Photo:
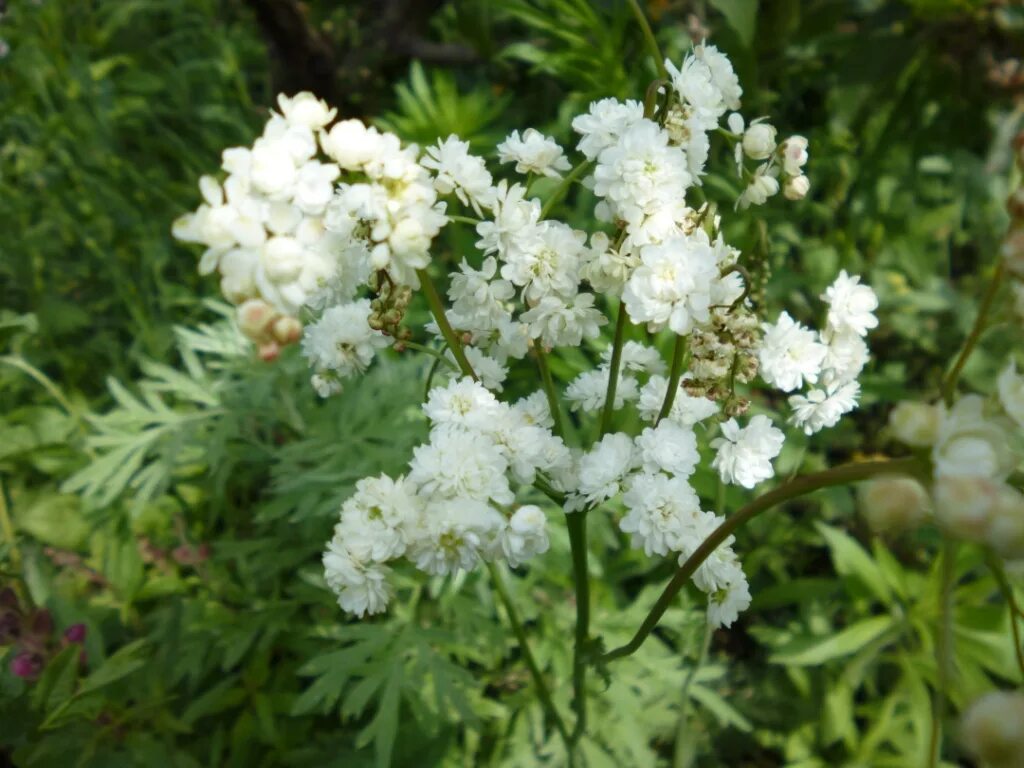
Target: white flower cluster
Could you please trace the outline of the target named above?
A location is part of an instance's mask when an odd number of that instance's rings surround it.
[[[829,306],[825,329],[819,333],[805,327],[783,312],[775,324],[763,324],[764,334],[758,356],[760,376],[768,383],[785,392],[791,392],[806,385],[813,385],[806,393],[791,396],[788,401],[793,409],[792,421],[808,435],[836,425],[841,417],[856,407],[860,392],[857,378],[868,361],[869,353],[863,337],[878,324],[874,312],[878,305],[877,297],[870,287],[860,284],[860,278],[848,275],[844,269],[822,297]]]
[[[261,346],[261,355],[272,359],[280,346],[298,340],[301,333],[300,310],[327,310],[319,321],[308,327],[303,348],[314,369],[313,385],[324,395],[340,389],[340,378],[366,368],[376,347],[387,344],[382,334],[369,328],[370,301],[352,301],[373,272],[385,272],[391,284],[418,287],[416,270],[427,266],[431,241],[447,220],[427,171],[419,165],[416,145],[403,148],[398,138],[352,119],[333,123],[337,112],[307,92],[291,98],[283,95],[254,146],[225,149],[222,166],[227,175],[222,184],[209,175],[199,180],[204,203],[174,224],[175,237],[207,246],[198,266],[202,274],[220,271],[223,296],[239,306],[239,327]]]
[[[702,509],[699,497],[688,481],[700,462],[697,439],[693,426],[667,417],[635,438],[623,433],[607,434],[579,460],[577,489],[570,497],[566,507],[569,512],[589,509],[621,493],[627,512],[619,522],[620,529],[631,536],[632,545],[643,550],[649,556],[677,553],[681,565],[725,519]],[[709,596],[708,620],[713,627],[729,626],[750,602],[749,586],[732,546],[731,537],[710,556],[693,575],[694,584]]]
[[[762,324],[748,295],[748,269],[759,266],[726,243],[712,204],[690,205],[687,193],[702,182],[715,133],[734,143],[738,165],[749,181],[736,206],[762,203],[782,188],[790,200],[806,195],[807,141],[798,136],[776,144],[776,129],[760,118],[746,127],[738,113],[742,90],[728,57],[702,43],[678,66],[666,61],[669,80],[652,104],[601,98],[571,121],[581,159],[576,167],[556,140],[533,128],[513,131],[494,149],[495,171],[458,135],[441,139],[423,152],[356,120],[335,121],[335,112],[309,94],[285,98],[252,148],[226,151],[224,184],[203,178],[205,204],[177,225],[178,235],[207,245],[201,268],[220,271],[225,295],[240,306],[240,322],[268,356],[301,335],[316,389],[323,397],[339,391],[343,379],[364,372],[380,348],[428,348],[439,359],[425,409],[432,425],[429,442],[416,448],[405,476],[364,478],[345,504],[323,561],[327,580],[345,610],[360,615],[382,611],[390,598],[389,563],[403,557],[430,575],[472,569],[481,560],[503,559],[514,566],[548,548],[543,511],[516,503],[518,488],[535,484],[554,497],[563,493],[567,513],[584,513],[620,495],[626,511],[619,525],[647,555],[689,557],[722,521],[705,509],[689,481],[700,463],[698,432],[714,456],[710,466],[724,482],[751,488],[771,477],[785,437],[763,413],[739,420],[751,404],[735,390],[760,377],[783,392],[816,386],[792,397],[795,422],[809,433],[834,424],[857,403],[857,377],[868,358],[863,337],[874,324],[875,294],[844,271],[823,297],[830,307],[824,331],[812,332],[783,313],[774,325]],[[668,333],[689,344],[689,370],[668,369],[654,341],[615,343],[571,381],[564,395],[575,417],[630,408],[647,424],[638,436],[612,431],[587,450],[570,450],[554,432],[547,391],[509,405],[496,399],[514,365],[533,351],[548,384],[547,353],[596,339],[608,321],[604,297],[616,297],[633,335]],[[447,222],[475,227],[477,254],[465,254],[447,284],[447,307],[429,284],[423,287],[435,318],[425,329],[435,338],[417,339],[401,323],[428,263],[432,240]],[[709,622],[728,627],[750,602],[748,584],[729,540],[695,571],[694,583],[709,596]],[[605,231],[583,232],[547,213],[577,180],[598,198],[593,214]],[[545,204],[530,191],[556,188]],[[744,157],[761,164],[752,172],[743,168]]]
[[[384,611],[391,596],[387,563],[403,556],[427,574],[442,575],[475,568],[479,561],[503,559],[514,567],[549,548],[545,513],[534,505],[516,505],[515,485],[530,485],[541,471],[556,485],[573,471],[572,456],[562,441],[551,433],[551,415],[542,392],[509,405],[500,402],[482,385],[466,377],[432,389],[423,408],[432,425],[429,442],[416,448],[407,475],[394,480],[386,476],[359,480],[355,494],[343,503],[339,521],[323,558],[326,580],[344,610],[360,616]]]
[[[937,523],[949,533],[957,537],[985,544],[1007,559],[1024,559],[1024,495],[1006,481],[1021,461],[1020,429],[1024,429],[1024,381],[1012,360],[997,378],[997,396],[992,402],[974,393],[961,396],[951,408],[907,401],[901,403],[890,413],[890,429],[897,439],[913,447],[929,449],[933,470],[932,505]]]

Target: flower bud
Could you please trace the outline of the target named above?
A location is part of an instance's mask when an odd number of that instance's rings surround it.
[[[804,175],[791,177],[786,180],[783,190],[784,196],[789,200],[794,201],[802,199],[808,194],[810,187],[810,183],[808,177]]]
[[[280,345],[285,346],[296,342],[301,338],[302,332],[302,323],[296,318],[288,316],[281,316],[273,321],[271,328],[271,332],[274,338]]]
[[[280,353],[280,345],[276,342],[272,341],[260,345],[258,348],[258,356],[265,362],[271,362],[277,359]]]
[[[261,341],[266,335],[268,327],[275,317],[275,310],[266,302],[260,299],[250,299],[239,305],[236,311],[236,318],[240,331],[249,339],[255,341]]]
[[[28,652],[22,652],[14,657],[11,661],[10,665],[10,669],[13,675],[25,679],[31,679],[36,677],[42,669],[42,663],[37,657]]]
[[[859,498],[860,511],[871,530],[876,533],[899,532],[915,528],[923,521],[930,506],[930,501],[926,489],[915,479],[908,477],[881,477],[864,484],[860,489]]]
[[[785,174],[793,177],[801,175],[801,170],[808,160],[808,140],[802,136],[796,135],[790,137],[783,142],[780,149]]]
[[[82,623],[77,623],[67,628],[64,633],[64,639],[69,643],[75,643],[79,644],[84,643],[86,637],[87,631],[86,625]]]
[[[975,476],[952,476],[938,478],[933,488],[934,509],[937,522],[947,532],[955,537],[977,542],[986,539],[991,524],[992,513],[1000,492],[1000,484],[990,478]]]
[[[984,695],[975,701],[963,715],[961,726],[964,743],[968,750],[985,765],[994,768],[1019,768],[1021,757],[1024,753],[1024,695],[1017,692],[996,691]]]
[[[743,150],[750,159],[757,160],[763,160],[769,158],[776,148],[776,139],[777,131],[775,127],[763,122],[751,124],[744,133],[742,142]]]
[[[942,416],[940,408],[936,406],[912,401],[900,401],[890,413],[889,420],[890,429],[897,440],[911,446],[920,447],[926,447],[932,445],[936,440]]]

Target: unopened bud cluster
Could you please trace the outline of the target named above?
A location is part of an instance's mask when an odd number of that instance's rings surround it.
[[[412,330],[400,327],[413,295],[412,289],[407,285],[396,285],[391,281],[386,272],[378,272],[373,274],[368,282],[369,288],[376,294],[370,303],[371,311],[367,321],[370,328],[383,333],[400,342],[411,338]]]

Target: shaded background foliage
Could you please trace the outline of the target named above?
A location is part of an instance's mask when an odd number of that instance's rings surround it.
[[[401,466],[425,425],[416,409],[427,372],[416,360],[387,359],[338,399],[319,403],[307,387],[305,364],[292,350],[272,367],[256,361],[195,269],[195,254],[170,240],[170,221],[196,204],[195,178],[215,167],[222,147],[249,142],[279,89],[311,88],[342,108],[424,144],[455,131],[483,150],[513,128],[532,125],[569,143],[569,119],[596,96],[638,97],[654,73],[627,7],[611,0],[484,0],[291,3],[260,0],[22,0],[0,20],[0,170],[2,174],[0,432],[3,579],[0,759],[19,765],[537,765],[549,753],[540,710],[486,581],[475,577],[424,581],[408,573],[390,616],[358,624],[345,621],[321,583],[318,558],[337,507],[360,476]],[[1023,15],[1013,4],[978,0],[868,1],[651,0],[646,6],[665,52],[675,59],[704,35],[731,54],[744,84],[746,115],[773,114],[782,132],[802,131],[811,139],[813,195],[800,206],[766,210],[761,220],[726,221],[729,242],[771,256],[770,304],[783,301],[805,320],[816,296],[841,266],[867,275],[882,297],[882,324],[870,341],[877,358],[864,378],[866,407],[821,445],[794,434],[781,460],[781,475],[885,449],[885,411],[902,396],[934,396],[944,366],[971,325],[978,289],[1003,229],[1009,139],[1021,123]],[[820,494],[752,524],[740,540],[756,601],[737,627],[704,640],[699,608],[683,599],[640,655],[616,665],[608,689],[596,683],[593,737],[583,742],[588,765],[908,765],[928,738],[938,589],[934,534],[889,542],[870,539],[854,515],[853,494],[845,489]],[[606,519],[593,528],[594,623],[610,646],[628,638],[671,570],[628,549]],[[976,577],[956,591],[957,706],[996,683],[1021,683],[995,584]],[[564,531],[553,515],[553,551],[514,581],[542,663],[557,684],[568,679],[571,579]],[[1016,330],[1005,324],[991,328],[964,379],[987,392],[995,363],[983,350],[1006,349]],[[438,243],[437,260],[459,261],[473,236],[455,231]],[[8,666],[29,643],[41,662],[36,680],[17,677]],[[557,361],[556,374],[565,381],[598,353],[600,343]],[[701,496],[733,507],[743,497],[702,475]],[[708,195],[724,201],[736,195],[734,178],[711,176]],[[572,221],[585,228],[583,192],[568,202]],[[84,623],[84,655],[62,633]],[[981,563],[965,551],[958,572],[973,575]],[[533,388],[527,375],[512,390]]]

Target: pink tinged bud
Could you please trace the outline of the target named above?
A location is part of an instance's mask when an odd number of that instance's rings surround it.
[[[69,643],[75,643],[79,644],[84,643],[86,637],[87,631],[86,625],[83,623],[77,623],[67,628],[64,633],[64,639]]]
[[[38,675],[42,668],[42,664],[39,658],[28,652],[24,652],[15,656],[10,663],[10,670],[14,675],[23,679],[33,679]]]
[[[275,318],[275,310],[265,301],[258,299],[251,299],[244,302],[237,308],[236,313],[237,320],[240,331],[248,338],[258,343],[264,340],[268,331],[268,327]]]
[[[261,360],[265,362],[272,362],[277,359],[280,353],[280,345],[276,342],[269,342],[259,346],[258,350],[258,354]]]
[[[282,316],[275,319],[271,327],[271,332],[273,337],[280,345],[285,346],[296,342],[301,338],[302,332],[302,325],[300,321],[294,317]]]

